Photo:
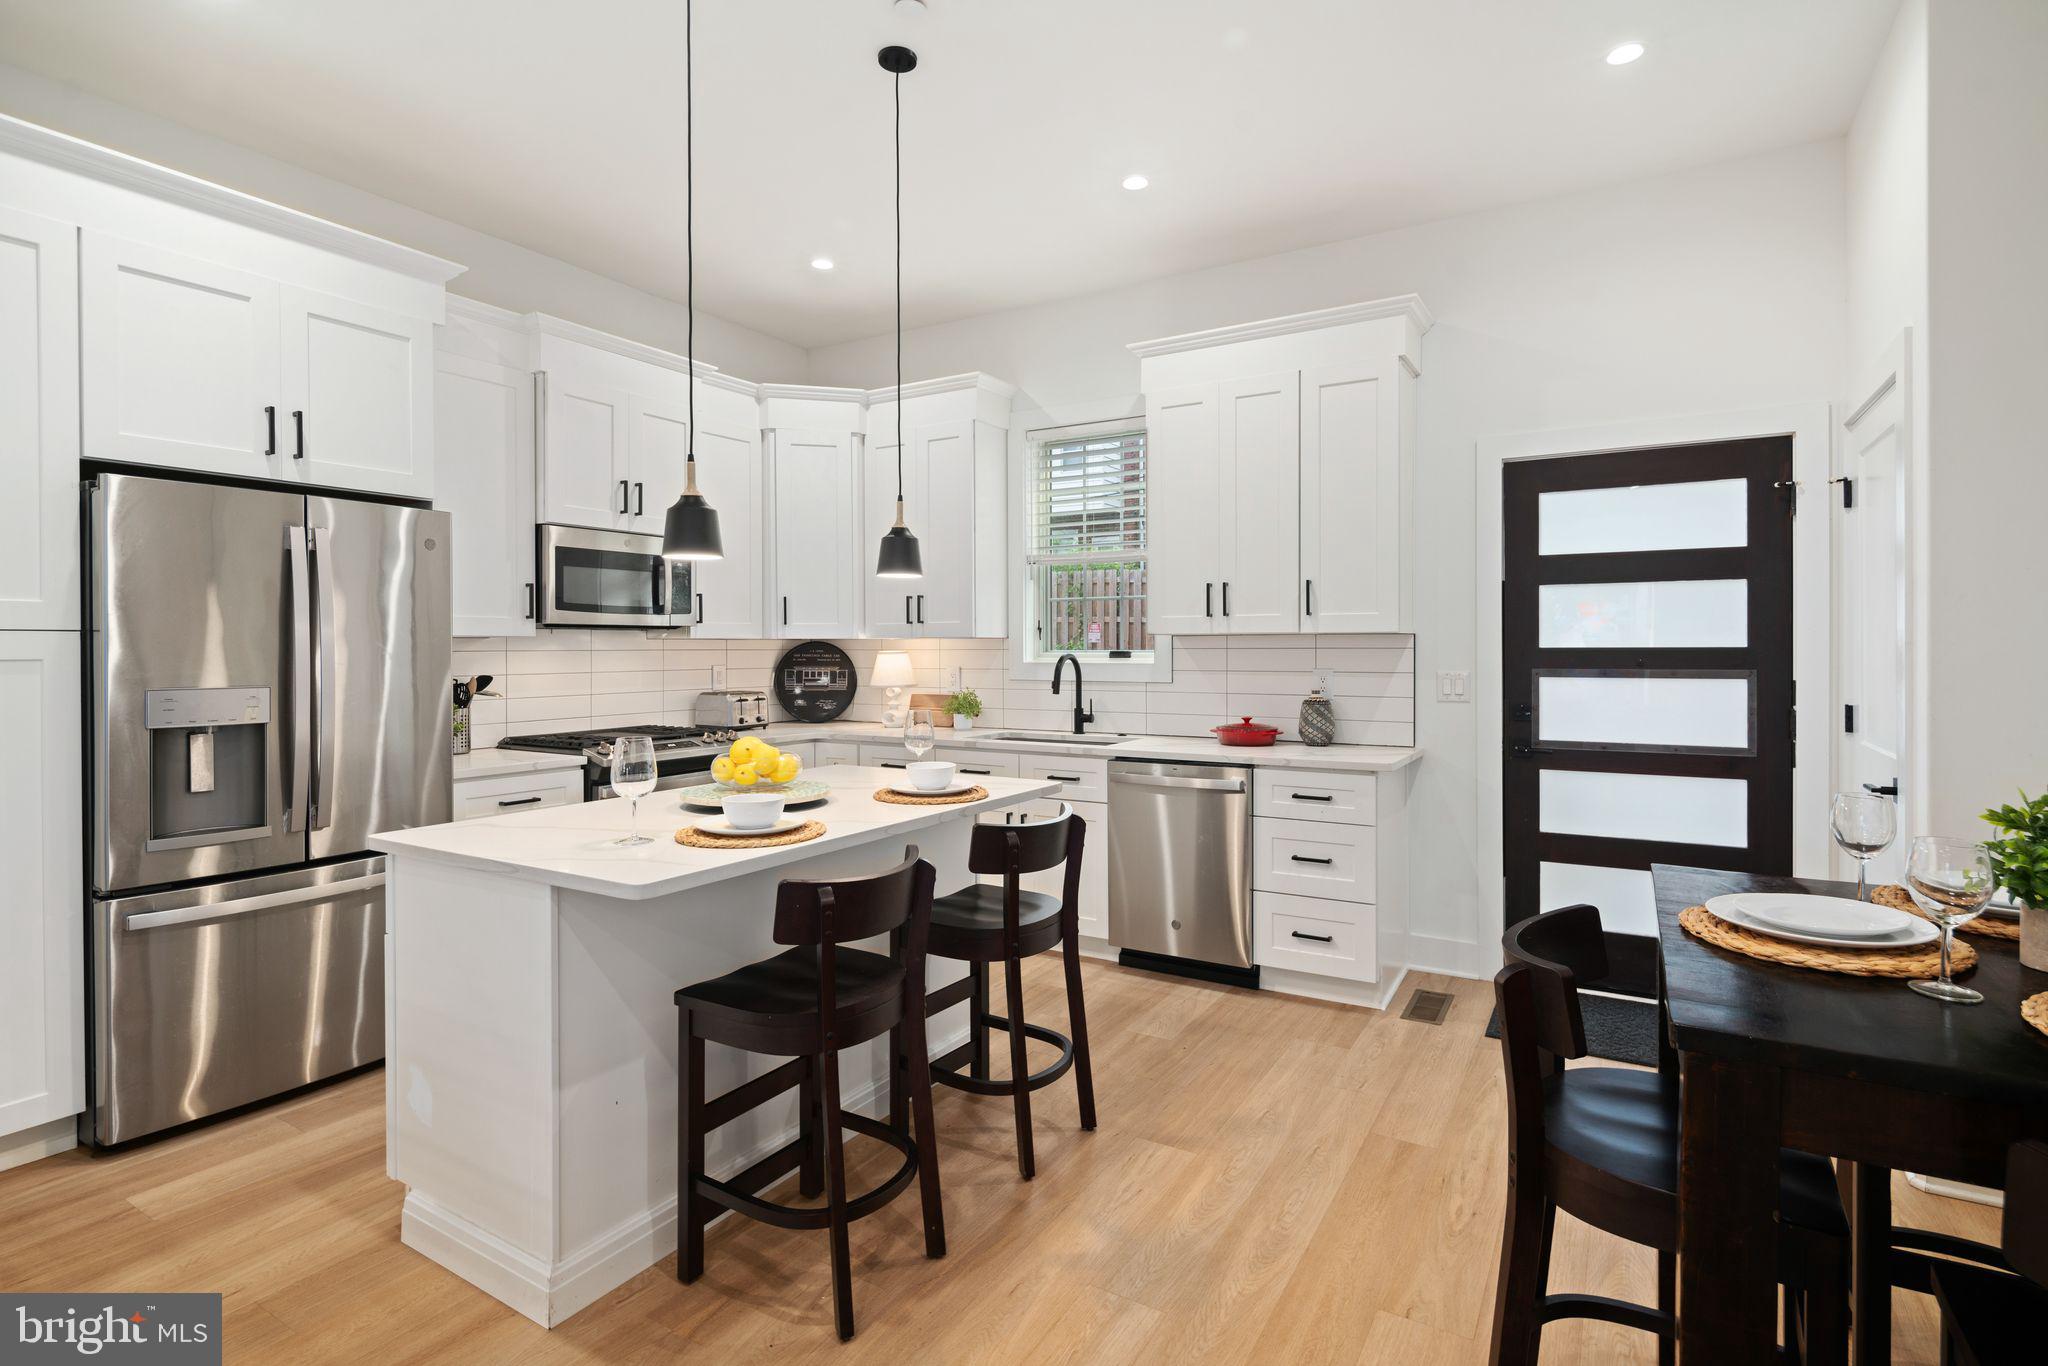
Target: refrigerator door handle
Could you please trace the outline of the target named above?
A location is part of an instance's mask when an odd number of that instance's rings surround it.
[[[329,528],[309,528],[314,659],[312,673],[311,741],[313,752],[308,804],[310,829],[326,829],[331,821],[333,774],[335,764],[331,702],[334,695],[335,650],[334,587],[329,570]]]
[[[385,885],[386,873],[378,872],[361,876],[220,902],[202,903],[171,909],[130,913],[121,922],[122,931],[130,932],[207,920],[219,920],[300,903],[333,900],[346,895],[378,889]]]
[[[307,529],[303,526],[286,526],[284,534],[290,626],[288,667],[289,699],[284,715],[285,731],[281,748],[285,767],[283,794],[287,832],[306,831],[312,737],[310,718],[313,668]]]

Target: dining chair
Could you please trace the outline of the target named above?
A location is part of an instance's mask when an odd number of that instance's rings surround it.
[[[1587,1054],[1578,983],[1603,979],[1609,970],[1601,917],[1595,907],[1579,904],[1520,921],[1502,939],[1508,964],[1494,978],[1508,1093],[1509,1192],[1489,1359],[1496,1366],[1534,1366],[1544,1325],[1564,1318],[1592,1318],[1657,1334],[1660,1364],[1674,1360],[1679,1114],[1676,1068],[1565,1067]],[[1778,1272],[1786,1292],[1787,1337],[1799,1361],[1828,1366],[1847,1360],[1848,1227],[1830,1164],[1821,1157],[1784,1149],[1780,1162]],[[1656,1250],[1657,1304],[1651,1307],[1591,1294],[1550,1294],[1546,1283],[1557,1210],[1611,1234]]]
[[[1944,1366],[2001,1366],[2005,1363],[2039,1363],[2048,1352],[2043,1335],[2048,1329],[2048,1143],[2034,1140],[2013,1144],[2008,1153],[2001,1237],[2004,1258],[2014,1274],[2005,1274],[1962,1263],[1944,1263],[1933,1274],[1933,1289],[1943,1315],[1941,1361]]]
[[[691,1284],[703,1274],[704,1226],[718,1206],[780,1228],[829,1230],[837,1334],[845,1341],[854,1335],[848,1226],[889,1204],[915,1178],[920,1182],[926,1255],[938,1259],[946,1251],[927,1058],[924,1000],[925,956],[936,869],[911,845],[902,864],[873,876],[782,882],[777,889],[772,937],[788,951],[675,992],[679,1016],[680,1067],[678,1280]],[[800,1088],[799,1137],[727,1180],[705,1172],[705,1134],[792,1088]],[[916,1134],[841,1108],[838,1052],[887,1034],[894,1063],[912,1080],[908,1103]],[[708,1101],[705,1095],[705,1042],[793,1059]],[[900,1168],[879,1186],[848,1197],[842,1134],[847,1129],[890,1145],[905,1158]],[[800,1194],[827,1197],[823,1207],[798,1207],[761,1199],[757,1192],[793,1169],[799,1172]],[[844,945],[886,933],[893,949],[887,956]]]

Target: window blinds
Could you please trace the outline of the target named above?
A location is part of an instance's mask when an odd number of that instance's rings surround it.
[[[1124,561],[1142,557],[1145,547],[1145,438],[1142,430],[1127,433],[1048,442],[1039,446],[1027,494],[1031,507],[1026,557],[1034,562],[1058,561],[1076,563]]]

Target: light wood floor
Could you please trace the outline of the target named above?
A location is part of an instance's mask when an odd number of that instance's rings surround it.
[[[1466,1363],[1484,1361],[1503,1195],[1504,1104],[1498,1045],[1483,1037],[1491,987],[1446,979],[1410,979],[1457,995],[1447,1023],[1434,1027],[1370,1012],[1164,979],[1090,960],[1085,968],[1102,1128],[1080,1134],[1070,1083],[1038,1093],[1038,1180],[1016,1180],[1008,1102],[937,1093],[950,1255],[938,1263],[921,1258],[914,1190],[853,1230],[859,1337],[843,1346],[833,1337],[825,1237],[727,1220],[709,1233],[706,1278],[689,1288],[674,1282],[670,1258],[549,1334],[397,1242],[401,1189],[384,1177],[381,1073],[366,1075],[281,1105],[108,1159],[73,1152],[0,1175],[0,1289],[224,1291],[227,1359],[255,1363],[1045,1362]],[[1562,1218],[1552,1284],[1646,1301],[1653,1296],[1651,1256]],[[1611,1326],[1559,1324],[1545,1334],[1546,1362],[1653,1361],[1650,1339]],[[1993,1213],[1901,1187],[1899,1220],[1995,1240]],[[1901,1293],[1896,1302],[1900,1361],[1934,1361],[1931,1301]],[[1027,965],[1028,1016],[1063,1022],[1056,955]],[[866,1140],[853,1140],[868,1180],[894,1162]]]

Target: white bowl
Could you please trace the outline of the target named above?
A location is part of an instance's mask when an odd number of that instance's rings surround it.
[[[782,816],[786,798],[782,792],[767,793],[735,793],[721,798],[721,810],[735,828],[743,830],[767,830]]]
[[[906,767],[910,784],[919,790],[936,792],[948,788],[953,784],[957,770],[955,763],[944,761],[924,761],[911,763]]]

